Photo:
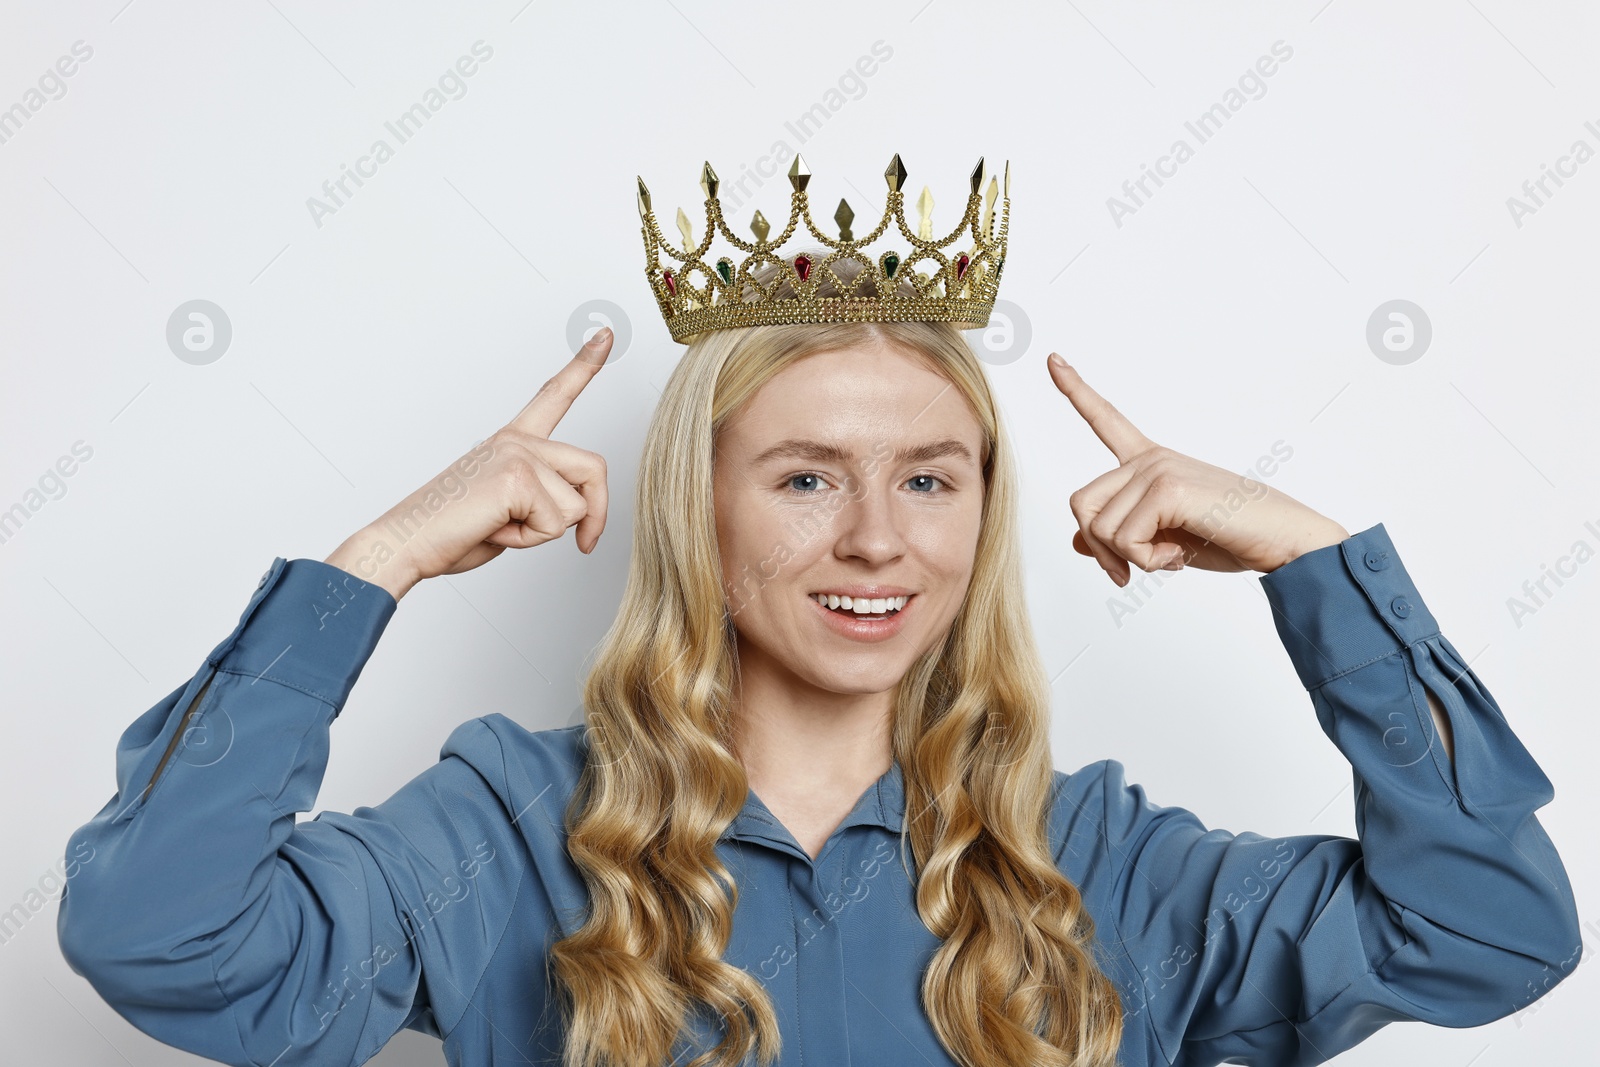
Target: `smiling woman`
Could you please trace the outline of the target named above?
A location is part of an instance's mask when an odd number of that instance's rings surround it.
[[[379,805],[297,821],[315,802],[336,718],[402,596],[419,583],[574,533],[581,553],[593,552],[607,520],[605,461],[550,435],[605,364],[611,335],[602,330],[486,443],[459,495],[424,486],[320,560],[275,558],[237,624],[196,673],[128,726],[116,751],[117,794],[67,844],[89,856],[61,901],[59,933],[65,959],[126,1017],[158,1039],[230,1064],[351,1065],[366,1062],[402,1027],[441,1037],[450,1062],[582,1067],[903,1064],[1063,1067],[1321,1063],[1397,1019],[1474,1027],[1527,1007],[1581,954],[1576,908],[1563,864],[1535,815],[1554,790],[1483,684],[1440,631],[1381,524],[1356,534],[1267,486],[1215,521],[1215,504],[1238,494],[1238,476],[1155,444],[1063,361],[1044,371],[1117,461],[1068,500],[1079,530],[1058,536],[1124,586],[1133,569],[1257,570],[1280,637],[1324,731],[1351,765],[1359,836],[1233,834],[1151,801],[1115,758],[1054,770],[1049,693],[1025,603],[1015,457],[983,367],[953,320],[982,326],[987,296],[938,299],[880,303],[833,305],[846,320],[792,321],[861,279],[817,250],[765,292],[777,309],[718,303],[663,267],[656,292],[689,342],[651,419],[640,465],[627,585],[583,684],[584,724],[533,731],[497,712],[461,724],[432,766]],[[947,294],[998,279],[983,243],[942,267]],[[221,715],[232,731],[223,759],[186,759],[188,738]],[[426,534],[376,551],[430,497]],[[446,907],[437,889],[471,869],[475,892]],[[744,314],[771,314],[772,324],[728,325]]]
[[[850,831],[886,773],[904,772],[908,866],[937,872],[906,905],[920,912],[927,957],[894,961],[896,1004],[919,985],[926,1014],[918,1028],[970,1065],[1060,1062],[1109,1063],[1119,1041],[1117,993],[1094,958],[1093,924],[1045,831],[1057,781],[1049,746],[1047,690],[1028,622],[1017,549],[1014,465],[982,366],[955,325],[934,322],[804,324],[714,331],[691,343],[665,388],[643,449],[629,585],[584,690],[596,758],[576,802],[569,841],[598,904],[588,927],[553,947],[554,972],[576,992],[571,1040],[602,1042],[647,1007],[664,1042],[679,1023],[672,1006],[681,997],[714,1005],[734,1059],[779,1040],[770,994],[698,933],[728,929],[733,907],[694,882],[672,887],[655,855],[690,855],[720,881],[729,876],[702,830],[738,814],[738,797],[757,797],[773,838],[798,860],[775,884],[744,883],[766,900],[851,869],[868,843]],[[862,1034],[843,1032],[806,1012],[798,1035],[808,1055],[839,1063],[862,1057]],[[871,972],[810,949],[802,972],[847,990]],[[820,592],[880,611],[890,596],[907,596],[904,610],[877,621],[842,616],[814,599]],[[866,931],[838,919],[849,955],[869,951]],[[674,947],[657,962],[624,951],[631,941]],[[638,825],[639,797],[664,816],[647,828]],[[787,936],[765,917],[753,919],[761,939]],[[754,570],[764,580],[753,589],[739,579]]]
[[[816,701],[800,680],[834,691],[854,685],[876,695],[855,711],[875,723],[887,721],[889,693],[913,660],[947,629],[964,596],[972,565],[982,510],[987,448],[984,431],[960,392],[893,332],[865,325],[834,330],[836,347],[800,358],[775,375],[716,430],[715,498],[721,574],[738,576],[754,558],[782,545],[786,559],[776,575],[734,615],[739,631],[739,662],[748,700],[776,715],[774,700]],[[849,619],[816,608],[817,592],[850,597],[853,615],[886,610],[871,600],[908,594],[916,599],[915,621],[897,614],[874,623]],[[875,752],[852,748],[858,759],[881,770],[890,757],[886,735]],[[777,649],[809,655],[767,677]],[[878,643],[891,635],[906,639],[887,652],[860,648],[858,641]],[[798,517],[813,517],[826,500],[826,520],[799,528]],[[802,331],[814,345],[826,336],[813,328]],[[840,643],[827,639],[831,633],[859,640]],[[870,676],[849,681],[846,675],[863,669]]]

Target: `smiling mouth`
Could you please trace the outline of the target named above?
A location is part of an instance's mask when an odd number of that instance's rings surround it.
[[[893,617],[904,607],[915,594],[903,596],[879,598],[854,598],[819,593],[809,594],[810,598],[835,614],[849,618],[868,620],[879,620]]]

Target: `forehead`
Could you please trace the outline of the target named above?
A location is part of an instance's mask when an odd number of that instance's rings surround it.
[[[806,437],[841,440],[870,438],[898,443],[930,437],[955,436],[976,446],[983,433],[961,390],[917,356],[884,344],[821,352],[797,360],[769,379],[723,427],[724,446],[758,451],[779,440]]]

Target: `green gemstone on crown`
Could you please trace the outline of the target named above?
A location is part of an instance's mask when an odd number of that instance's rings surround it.
[[[716,264],[716,269],[718,273],[722,278],[725,284],[731,285],[733,281],[733,266],[731,261],[725,257],[718,260]]]
[[[884,255],[882,263],[886,276],[892,279],[900,263],[900,259],[897,254],[893,252],[889,252]]]

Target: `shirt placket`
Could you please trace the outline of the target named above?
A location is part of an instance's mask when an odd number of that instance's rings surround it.
[[[789,861],[789,888],[794,917],[796,984],[800,1002],[798,1014],[802,1063],[819,1067],[849,1067],[851,1061],[845,991],[846,973],[842,932],[836,918],[845,901],[833,888],[840,849],[836,838],[830,838],[816,863],[807,858]]]
[[[843,931],[838,917],[850,903],[843,891],[844,872],[853,851],[847,838],[860,825],[885,826],[885,787],[897,798],[899,786],[897,764],[859,798],[858,803],[831,834],[814,860],[753,793],[725,835],[765,846],[784,855],[790,919],[790,958],[781,964],[793,968],[796,1004],[794,1040],[787,1041],[781,1062],[819,1067],[851,1067],[850,1032],[846,993],[848,979]]]

